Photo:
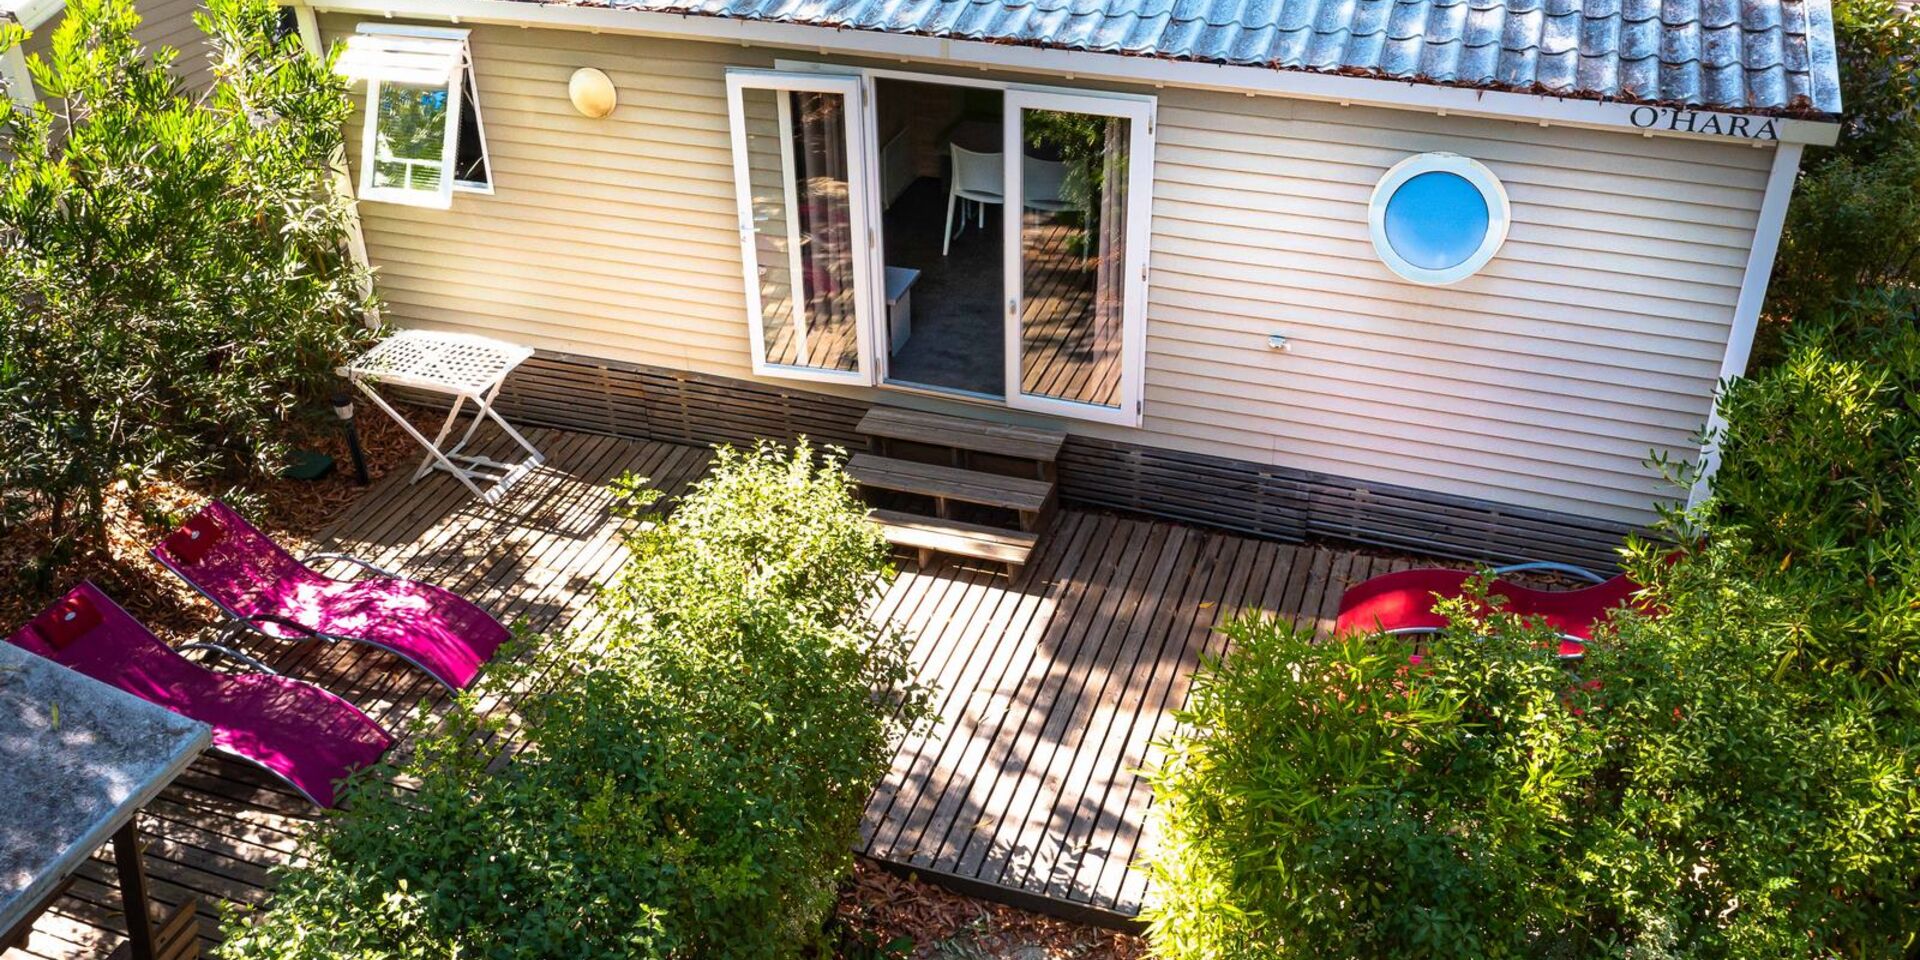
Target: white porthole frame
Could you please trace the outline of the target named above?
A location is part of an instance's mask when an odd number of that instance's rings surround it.
[[[1380,178],[1369,200],[1368,213],[1370,236],[1377,255],[1395,274],[1412,282],[1429,285],[1444,285],[1457,282],[1475,274],[1495,256],[1506,239],[1511,218],[1510,202],[1501,182],[1493,172],[1476,160],[1452,153],[1432,152],[1410,156],[1397,163]],[[1394,250],[1386,235],[1385,218],[1388,203],[1403,184],[1420,175],[1442,171],[1459,176],[1478,190],[1487,206],[1488,228],[1479,247],[1462,262],[1443,269],[1421,267],[1406,260]]]

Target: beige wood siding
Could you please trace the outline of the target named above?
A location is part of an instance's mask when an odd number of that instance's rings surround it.
[[[1661,487],[1642,461],[1656,448],[1691,456],[1720,363],[1772,153],[1765,149],[1171,89],[1159,97],[1144,427],[1067,424],[1075,432],[1615,520],[1644,522]],[[727,65],[767,67],[778,53],[738,46],[483,26],[472,37],[496,195],[457,195],[450,212],[366,203],[361,213],[390,318],[403,324],[475,330],[554,350],[748,378],[750,371],[723,78]],[[1506,248],[1481,274],[1448,288],[1421,287],[1396,279],[1371,253],[1365,205],[1375,180],[1396,160],[1431,149],[1477,157],[1504,180],[1515,217]],[[566,102],[566,78],[579,66],[606,69],[620,89],[620,108],[607,120],[583,119]],[[1015,414],[886,391],[901,402],[1017,419]],[[351,32],[353,20],[327,18],[330,37]],[[1292,339],[1290,353],[1266,347],[1274,332]],[[357,164],[359,122],[348,131]]]
[[[164,45],[180,51],[175,69],[189,90],[199,91],[211,82],[211,76],[206,38],[193,21],[193,15],[203,8],[203,0],[135,0],[135,10],[143,20],[134,35],[143,44],[153,48]],[[23,48],[26,53],[44,55],[50,46],[52,35],[64,14],[57,14],[32,33]]]

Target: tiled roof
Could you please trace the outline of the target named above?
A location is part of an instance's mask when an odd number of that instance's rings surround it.
[[[1758,112],[1837,113],[1840,107],[1830,0],[561,0],[651,11],[782,22],[1293,70],[1321,71],[1429,83]]]

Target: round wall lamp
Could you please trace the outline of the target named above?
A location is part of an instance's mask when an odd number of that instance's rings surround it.
[[[1474,274],[1496,254],[1506,239],[1511,209],[1504,187],[1490,170],[1473,159],[1447,153],[1428,153],[1406,158],[1389,170],[1376,185],[1369,206],[1369,226],[1375,252],[1394,273],[1413,282],[1432,285],[1451,284]]]
[[[579,113],[590,118],[598,119],[608,117],[617,106],[617,94],[615,86],[607,74],[597,68],[585,67],[575,71],[570,78],[568,89],[570,101]]]

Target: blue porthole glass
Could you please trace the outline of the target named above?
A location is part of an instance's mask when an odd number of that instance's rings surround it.
[[[1487,202],[1477,187],[1456,173],[1435,171],[1416,175],[1396,188],[1386,205],[1384,225],[1387,242],[1402,259],[1420,268],[1445,271],[1469,260],[1485,242],[1491,222]]]
[[[1388,268],[1404,279],[1423,284],[1451,284],[1474,274],[1489,262],[1505,241],[1511,209],[1503,186],[1487,167],[1469,158],[1447,153],[1428,153],[1408,157],[1393,166],[1377,183],[1368,210],[1370,233],[1376,253]]]

